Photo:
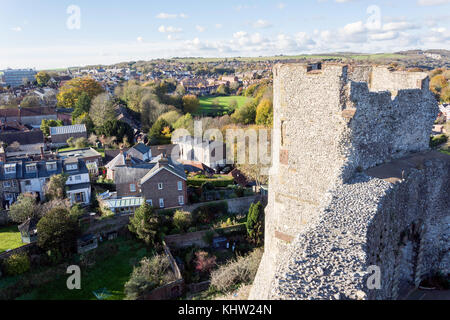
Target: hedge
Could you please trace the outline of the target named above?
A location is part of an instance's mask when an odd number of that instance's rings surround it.
[[[204,183],[208,183],[212,185],[213,187],[218,188],[222,188],[227,187],[234,184],[234,180],[233,177],[227,177],[225,178],[218,179],[198,178],[192,178],[188,179],[188,185],[190,186],[197,187],[201,187]]]

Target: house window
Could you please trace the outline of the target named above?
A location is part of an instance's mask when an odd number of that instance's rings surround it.
[[[184,205],[184,196],[180,196],[178,197],[179,199],[179,203],[180,205]]]
[[[26,172],[29,173],[36,173],[37,171],[37,169],[36,164],[30,164],[26,165]]]
[[[10,181],[7,181],[3,182],[3,187],[6,188],[10,188],[11,186],[11,182]]]
[[[25,183],[26,186],[30,186],[31,185],[31,181],[30,180],[26,180]]]
[[[67,171],[71,171],[78,170],[78,164],[68,164],[70,165],[66,165],[66,169]]]
[[[46,165],[47,171],[51,171],[50,172],[58,170],[57,169],[57,163],[55,162],[50,162],[52,163],[47,163]]]
[[[158,186],[158,190],[163,190],[163,183],[159,183]]]
[[[84,203],[85,201],[85,196],[84,192],[80,193],[76,193],[74,196],[76,204],[77,203]]]
[[[162,198],[158,200],[160,201],[159,202],[160,208],[164,208],[165,207],[164,203],[164,199]]]
[[[75,176],[75,181],[81,181],[81,176]]]
[[[5,172],[5,174],[11,173],[15,173],[16,171],[16,164],[6,164],[4,168]]]
[[[130,192],[136,192],[136,185],[134,184],[130,184]]]
[[[152,200],[150,199],[151,200],[147,200],[147,203],[151,206],[153,206]]]
[[[183,190],[183,185],[182,181],[179,181],[178,184],[178,190],[181,191]]]

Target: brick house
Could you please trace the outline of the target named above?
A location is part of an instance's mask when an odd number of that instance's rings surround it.
[[[140,165],[116,168],[114,178],[118,198],[135,197],[144,197],[154,208],[170,208],[182,206],[187,203],[187,181],[183,166],[175,165],[169,160],[165,158],[160,158],[159,160],[152,163]]]
[[[167,159],[161,159],[158,163],[145,177],[141,179],[141,185],[142,195],[150,204],[156,208],[169,208],[181,206],[187,203],[187,181],[183,166],[179,167],[172,166]]]

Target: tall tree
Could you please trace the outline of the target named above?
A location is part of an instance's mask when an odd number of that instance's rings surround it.
[[[37,206],[36,199],[33,195],[29,194],[20,194],[16,202],[11,205],[9,215],[12,221],[16,223],[22,223],[33,217],[37,214]]]
[[[71,216],[69,211],[65,208],[54,208],[40,219],[37,225],[38,237],[38,246],[46,251],[50,251],[53,256],[58,255],[67,256],[74,252],[76,245],[76,241],[80,233],[79,225],[76,217]]]
[[[56,175],[52,176],[45,186],[45,191],[46,197],[50,200],[57,200],[57,199],[61,200],[65,198],[66,196],[66,184],[68,177],[63,174],[59,174],[61,175]]]
[[[37,72],[36,78],[37,84],[42,87],[47,85],[51,77],[50,76],[47,72],[42,71],[38,73]]]
[[[109,121],[115,120],[116,116],[115,108],[113,99],[109,94],[103,93],[105,94],[101,94],[94,98],[91,104],[89,115],[93,122],[96,127],[100,127]]]
[[[92,99],[104,91],[101,85],[95,80],[89,77],[85,77],[83,78],[75,78],[66,83],[60,90],[59,94],[57,96],[59,106],[65,108],[74,108],[77,101],[83,92],[84,92]]]
[[[158,242],[158,237],[159,219],[153,207],[149,205],[145,200],[141,207],[137,209],[133,217],[130,218],[130,223],[128,227],[131,232],[136,234],[137,238],[142,240],[148,245],[154,245]]]
[[[91,104],[91,99],[89,96],[86,92],[82,92],[75,104],[75,107],[72,116],[73,121],[80,117],[81,115],[85,113],[89,113]]]
[[[183,108],[185,113],[189,113],[193,114],[196,113],[200,105],[199,99],[194,95],[185,95],[183,98]]]

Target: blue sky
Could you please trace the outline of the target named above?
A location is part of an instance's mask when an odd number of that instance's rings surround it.
[[[390,52],[415,48],[430,49],[435,48],[450,49],[450,0],[388,0],[376,1],[354,0],[269,0],[247,1],[232,0],[226,1],[198,0],[185,1],[171,0],[166,1],[72,0],[0,0],[0,68],[13,67],[56,68],[92,64],[108,64],[125,61],[188,56],[224,57],[337,52]],[[77,11],[66,12],[72,4],[80,9],[80,15],[71,20],[73,27],[79,21],[79,28],[68,29],[67,21]]]

